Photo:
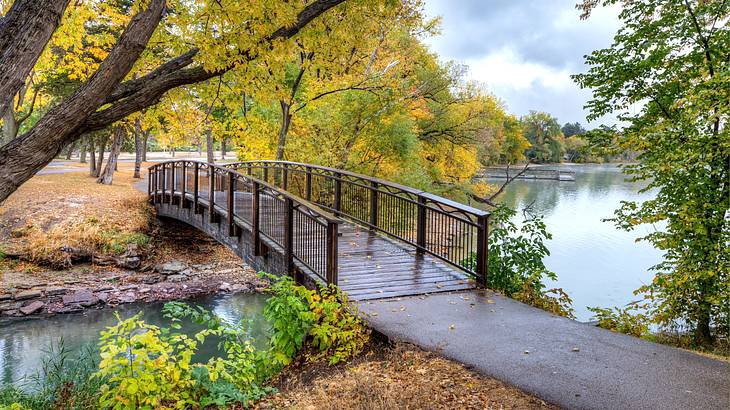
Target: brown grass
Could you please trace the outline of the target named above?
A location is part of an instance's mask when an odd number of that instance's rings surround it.
[[[120,253],[128,242],[145,242],[152,215],[151,208],[147,205],[145,194],[131,186],[135,182],[130,171],[122,170],[115,174],[113,185],[100,185],[85,173],[67,173],[36,176],[23,185],[0,205],[0,234],[5,252],[33,262],[55,266],[67,266],[70,261],[68,252],[64,252],[63,248],[73,248],[76,253],[107,254]]]
[[[282,391],[256,405],[258,409],[279,408],[329,410],[404,409],[555,409],[551,405],[497,380],[485,377],[467,369],[462,365],[407,345],[400,345],[378,353],[372,352],[346,366],[334,368],[320,368],[313,377],[305,368],[296,370],[278,387]]]

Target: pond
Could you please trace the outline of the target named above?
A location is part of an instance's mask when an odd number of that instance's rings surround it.
[[[168,326],[169,322],[162,314],[163,303],[134,303],[111,309],[91,310],[81,313],[54,316],[40,320],[31,319],[0,324],[0,383],[16,383],[23,380],[24,376],[31,376],[39,370],[49,349],[57,349],[60,342],[69,351],[77,351],[87,346],[96,349],[101,330],[117,323],[116,312],[124,320],[142,311],[145,322],[161,326]],[[249,336],[253,339],[256,346],[262,348],[268,343],[267,329],[268,325],[263,315],[267,295],[259,294],[243,294],[202,298],[190,302],[209,309],[224,320],[235,322],[243,318],[249,320]],[[205,361],[217,352],[217,343],[213,340],[207,340],[199,349],[194,360]],[[181,331],[191,334],[203,328],[189,323],[184,323]]]
[[[638,193],[643,184],[629,181],[618,165],[587,164],[583,165],[560,165],[558,169],[576,172],[575,181],[540,180],[514,180],[497,200],[519,210],[531,204],[533,212],[544,215],[547,229],[554,236],[547,244],[551,254],[545,261],[548,268],[557,274],[558,280],[548,285],[563,288],[572,299],[578,321],[589,321],[593,315],[586,307],[601,307],[622,306],[641,297],[632,294],[638,287],[651,282],[653,275],[648,269],[661,260],[662,253],[647,242],[635,242],[637,238],[650,232],[655,228],[648,226],[640,226],[632,232],[619,231],[611,222],[603,222],[602,219],[610,218],[623,200],[642,202],[653,197],[654,192]],[[497,184],[501,180],[489,180]]]

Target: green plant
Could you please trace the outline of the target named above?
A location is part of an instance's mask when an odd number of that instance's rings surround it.
[[[647,315],[638,312],[638,304],[632,303],[625,308],[617,308],[619,307],[610,308],[588,307],[588,310],[594,313],[594,319],[598,320],[598,326],[602,328],[638,337],[646,337],[650,336],[650,328],[649,330],[650,319]]]
[[[513,220],[517,212],[501,204],[490,213],[490,234],[488,240],[489,251],[487,284],[492,289],[521,301],[562,316],[573,317],[572,301],[562,288],[546,289],[544,279],[554,280],[558,278],[556,274],[545,267],[544,258],[550,254],[545,242],[552,237],[541,217],[530,215],[527,211],[519,229]],[[460,263],[471,270],[476,267],[476,254],[472,253]]]
[[[122,321],[101,333],[101,359],[97,376],[104,379],[105,383],[101,386],[99,404],[103,408],[119,409],[160,408],[184,408],[188,405],[196,403],[191,391],[195,385],[190,360],[195,352],[198,340],[202,340],[205,331],[192,339],[180,334],[170,335],[156,326],[148,324],[141,320],[141,313]]]
[[[289,277],[276,277],[269,275],[272,285],[268,291],[272,293],[265,310],[265,316],[272,322],[273,334],[271,341],[271,352],[274,362],[285,365],[293,359],[297,351],[303,347],[308,334],[311,338],[311,344],[315,351],[308,359],[313,360],[325,359],[331,364],[342,362],[360,353],[369,340],[369,330],[349,305],[345,294],[333,285],[322,287],[318,291],[299,286]]]
[[[46,353],[39,371],[16,384],[11,384],[0,386],[0,409],[18,409],[41,410],[52,408],[77,409],[96,409],[98,404],[98,391],[104,379],[91,377],[97,371],[98,357],[96,351],[90,347],[83,348],[77,352],[68,351],[61,339],[58,345],[53,346]]]

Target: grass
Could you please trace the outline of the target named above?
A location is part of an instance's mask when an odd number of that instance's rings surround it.
[[[29,410],[62,409],[96,409],[98,405],[98,395],[99,389],[103,383],[103,379],[92,376],[98,368],[98,352],[91,347],[83,348],[79,351],[73,353],[66,349],[62,340],[57,347],[51,349],[43,360],[41,368],[37,373],[14,385],[0,385],[0,409],[10,408],[15,403],[20,404],[20,408]]]
[[[146,245],[149,241],[149,233],[152,211],[146,201],[146,195],[133,187],[134,180],[131,171],[121,170],[115,174],[114,185],[100,185],[85,173],[70,173],[36,176],[23,185],[0,206],[0,234],[6,244],[5,252],[31,262],[56,267],[68,267],[72,262],[72,255],[113,254],[123,253],[128,244]]]

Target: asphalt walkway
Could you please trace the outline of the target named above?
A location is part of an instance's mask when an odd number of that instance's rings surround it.
[[[557,316],[487,291],[472,290],[460,292],[362,302],[359,309],[372,327],[392,339],[410,342],[464,364],[483,374],[509,383],[546,401],[567,409],[730,409],[730,364],[686,351],[646,341]]]

